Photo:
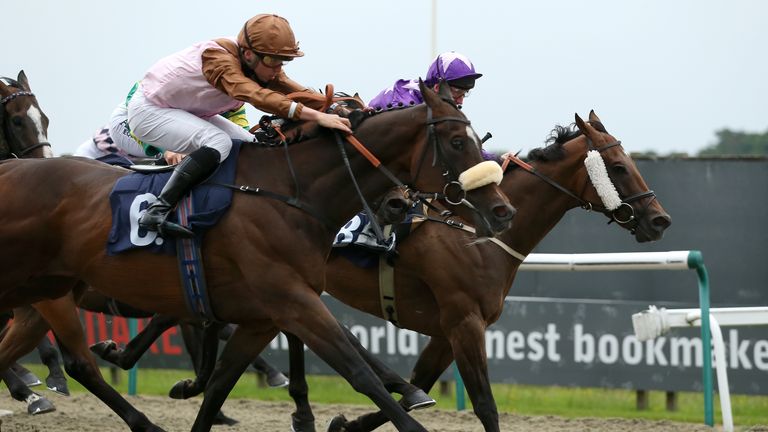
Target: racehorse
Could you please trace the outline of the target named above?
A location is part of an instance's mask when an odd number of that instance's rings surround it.
[[[672,221],[648,187],[632,160],[622,149],[619,141],[609,134],[595,113],[590,111],[589,124],[576,115],[576,129],[556,127],[549,146],[531,151],[528,162],[509,156],[508,161],[517,160],[520,164],[509,163],[500,187],[518,210],[514,226],[498,238],[504,243],[477,243],[472,231],[461,227],[461,219],[430,216],[399,245],[394,279],[398,326],[432,336],[414,368],[411,382],[428,391],[452,360],[456,360],[474,408],[486,431],[499,431],[498,415],[488,379],[484,337],[486,328],[498,319],[522,258],[530,252],[570,209],[577,207],[599,211],[634,235],[637,242],[658,241]],[[333,249],[326,267],[326,290],[344,303],[378,317],[389,319],[382,310],[378,268],[366,269],[352,264],[339,249]],[[314,431],[314,418],[308,400],[303,365],[303,347],[300,341],[288,334],[291,368],[289,391],[298,406],[292,416],[292,431]],[[600,155],[611,183],[616,189],[621,200],[613,210],[605,209],[584,164],[590,150]],[[378,412],[350,422],[342,416],[334,418],[330,431],[371,431],[387,420]],[[390,218],[404,207],[396,194],[379,209],[379,216]],[[98,351],[103,351],[103,344],[97,344]],[[385,381],[397,378],[387,375]],[[205,383],[206,377],[196,377]]]
[[[207,233],[202,247],[212,308],[218,320],[238,324],[214,370],[204,400],[192,430],[210,430],[212,418],[244,369],[280,330],[295,334],[357,389],[371,398],[400,430],[421,431],[426,430],[405,413],[349,343],[342,330],[319,299],[324,283],[323,265],[336,232],[360,207],[349,182],[346,169],[355,173],[364,198],[383,194],[391,179],[365,166],[369,163],[388,168],[391,175],[424,190],[440,190],[449,184],[461,186],[462,201],[472,207],[482,235],[494,235],[510,227],[514,211],[495,183],[496,175],[480,158],[479,139],[464,116],[451,101],[447,85],[442,86],[439,94],[421,85],[426,104],[372,117],[360,124],[355,133],[373,155],[351,154],[347,168],[327,146],[345,147],[340,137],[324,129],[287,148],[263,149],[244,145],[237,162],[239,190],[272,193],[261,199],[237,193],[224,219]],[[0,163],[0,244],[17,246],[0,248],[0,304],[6,308],[65,295],[81,281],[118,300],[141,309],[189,319],[195,316],[186,306],[174,257],[138,251],[108,257],[104,245],[110,226],[107,195],[124,170],[74,158],[59,158],[51,160],[24,160]],[[104,382],[84,342],[83,333],[74,309],[56,309],[36,305],[60,341],[68,373],[113,409],[134,430],[161,430]],[[8,366],[7,350],[12,329],[0,345],[0,369]],[[294,176],[293,164],[302,169]]]
[[[24,71],[20,71],[16,80],[0,76],[0,160],[12,158],[36,158],[53,156],[47,138],[48,118],[40,109],[37,99],[31,91],[28,80]],[[51,402],[28,388],[26,382],[11,370],[0,372],[0,377],[5,381],[12,396],[17,400],[26,402],[28,413],[39,414],[56,410]],[[47,340],[42,340],[37,347],[42,360],[49,368],[50,373],[46,379],[48,388],[65,395],[69,394],[64,375],[58,362],[58,354]],[[17,371],[26,371],[15,363],[11,368]],[[12,315],[6,315],[5,320],[9,319]],[[6,326],[4,321],[0,328]]]
[[[486,431],[499,431],[498,414],[488,378],[485,329],[498,319],[523,257],[532,251],[568,210],[577,207],[598,211],[632,233],[638,242],[659,240],[672,222],[617,139],[608,133],[597,115],[590,111],[588,123],[576,115],[576,130],[557,126],[547,147],[531,150],[527,162],[519,161],[520,165],[509,163],[501,185],[503,191],[518,210],[513,227],[498,237],[509,251],[492,242],[477,242],[473,233],[434,214],[398,246],[399,257],[395,262],[394,284],[397,325],[432,337],[418,358],[410,381],[428,392],[451,362],[455,360],[478,418]],[[329,258],[326,269],[326,291],[342,302],[372,315],[387,319],[383,311],[379,286],[379,269],[358,267],[334,249]],[[590,149],[600,155],[607,169],[608,176],[622,201],[614,211],[606,210],[591,181],[584,163]],[[291,395],[298,394],[295,418],[312,419],[302,371],[294,371],[294,353],[303,354],[303,349],[291,346]],[[371,431],[385,422],[387,418],[376,412],[349,422],[341,416],[334,419],[329,431]]]
[[[54,157],[47,137],[48,119],[39,106],[37,99],[31,90],[24,70],[20,71],[16,80],[5,77],[0,77],[0,105],[3,109],[4,113],[0,127],[3,131],[7,144],[6,149],[0,149],[0,159],[17,158],[27,158]]]

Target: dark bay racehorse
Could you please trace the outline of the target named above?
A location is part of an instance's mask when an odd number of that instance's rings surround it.
[[[477,238],[471,233],[440,222],[425,222],[398,246],[400,257],[396,260],[394,281],[398,326],[431,336],[412,371],[411,382],[428,392],[452,361],[456,361],[476,414],[487,431],[499,431],[498,414],[488,377],[485,329],[499,318],[521,261],[493,242],[473,243]],[[551,145],[530,152],[528,162],[537,175],[511,163],[500,186],[518,210],[513,228],[498,237],[505,245],[523,255],[528,255],[569,209],[580,206],[600,211],[633,234],[638,242],[659,240],[672,221],[647,185],[634,163],[614,137],[607,132],[597,116],[591,111],[589,124],[576,116],[577,131],[559,127]],[[378,269],[359,268],[339,253],[331,252],[326,271],[326,290],[342,302],[375,316],[385,318],[380,301]],[[608,175],[623,202],[615,212],[605,211],[587,172],[584,162],[590,148],[596,150],[604,161]],[[377,412],[348,423],[342,416],[333,420],[331,431],[370,431],[387,421]],[[294,353],[304,353],[291,345],[291,394],[299,393],[296,418],[312,418],[301,374],[294,372]]]
[[[210,430],[212,418],[247,365],[281,329],[294,334],[350,382],[353,387],[373,400],[400,430],[424,431],[394,400],[354,349],[317,295],[324,289],[324,263],[336,232],[361,206],[349,184],[348,174],[335,147],[338,140],[331,131],[321,130],[317,135],[284,150],[243,147],[238,163],[237,183],[262,188],[287,197],[297,195],[305,210],[289,206],[285,202],[238,194],[221,222],[206,235],[203,251],[213,310],[219,320],[239,324],[224,350],[211,379],[202,406],[192,430]],[[81,281],[133,307],[189,319],[194,316],[186,307],[174,257],[139,252],[107,257],[104,245],[110,228],[108,195],[115,181],[126,171],[79,159],[9,161],[0,164],[0,255],[0,310],[65,295]],[[483,236],[508,229],[514,211],[496,185],[477,178],[480,161],[479,139],[461,112],[447,100],[451,99],[446,85],[439,95],[422,86],[426,104],[372,117],[360,125],[355,133],[394,174],[424,190],[437,190],[460,177],[474,179],[474,188],[465,185],[467,201],[474,205]],[[134,430],[160,430],[104,382],[88,350],[74,308],[64,309],[38,303],[36,307],[51,325],[67,357],[67,372],[111,407]],[[362,156],[354,153],[349,157],[363,194],[369,198],[383,193],[389,185],[387,177],[370,169]],[[0,369],[8,367],[8,335],[0,344]],[[284,152],[298,169],[295,182]]]
[[[0,76],[0,160],[12,158],[36,158],[53,156],[47,138],[48,119],[40,108],[36,98],[31,91],[28,80],[24,71],[20,71],[16,80]],[[14,398],[27,403],[27,409],[30,414],[39,414],[55,410],[53,404],[44,397],[30,390],[24,381],[12,371],[3,371],[0,375]],[[50,373],[46,380],[47,386],[52,390],[68,395],[66,380],[58,362],[58,354],[47,340],[43,340],[37,345],[42,361],[49,367]],[[15,363],[12,368],[17,371],[25,370]],[[12,317],[9,312],[5,319]]]

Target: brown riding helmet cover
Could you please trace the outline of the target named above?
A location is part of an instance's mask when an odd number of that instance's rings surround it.
[[[239,34],[237,39],[238,45],[242,48],[249,48],[257,53],[289,58],[304,56],[304,52],[300,51],[293,32],[287,20],[277,15],[271,14],[260,14],[248,20]]]

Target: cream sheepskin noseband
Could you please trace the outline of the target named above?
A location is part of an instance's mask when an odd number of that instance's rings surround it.
[[[604,207],[608,210],[612,211],[617,209],[623,203],[614,185],[608,175],[604,160],[597,150],[589,150],[584,162],[589,177],[603,203]]]
[[[499,164],[494,161],[484,161],[461,173],[458,180],[463,190],[468,191],[479,188],[492,183],[500,184],[503,177],[503,172]]]

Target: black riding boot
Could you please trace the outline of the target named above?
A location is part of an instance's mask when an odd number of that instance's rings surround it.
[[[213,173],[220,160],[220,154],[215,148],[203,147],[186,156],[175,168],[169,180],[162,190],[156,201],[148,207],[146,212],[139,218],[139,226],[144,229],[159,232],[164,235],[190,238],[194,237],[194,233],[186,227],[167,221],[168,214],[185,194],[189,192],[193,187]]]

